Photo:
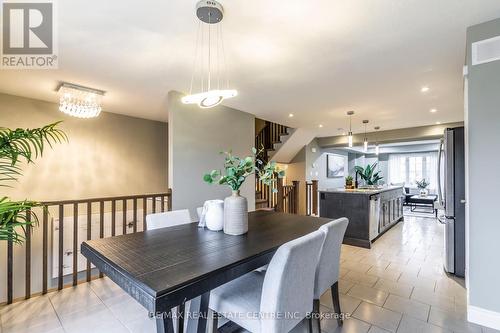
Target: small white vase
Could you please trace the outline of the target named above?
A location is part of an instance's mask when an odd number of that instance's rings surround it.
[[[248,208],[247,199],[239,195],[239,191],[233,191],[232,196],[225,198],[224,203],[224,233],[231,235],[240,235],[245,234],[248,230]]]
[[[428,190],[426,189],[420,189],[420,196],[422,197],[426,197],[428,194]]]
[[[204,204],[200,221],[202,226],[206,226],[208,230],[217,231],[223,230],[224,220],[224,200],[207,200]]]

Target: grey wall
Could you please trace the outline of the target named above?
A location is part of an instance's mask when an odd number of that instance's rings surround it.
[[[205,200],[214,199],[223,199],[232,193],[227,186],[210,185],[203,182],[202,178],[204,173],[213,169],[222,169],[224,158],[219,152],[230,150],[236,155],[241,157],[250,155],[255,139],[255,117],[248,113],[220,105],[210,109],[202,109],[195,105],[184,105],[180,100],[182,94],[172,91],[168,93],[169,131],[169,183],[173,191],[173,209],[190,209],[192,216],[196,216],[195,208],[202,206]],[[255,210],[255,178],[252,176],[247,179],[241,190],[241,194],[247,198],[249,210]]]
[[[466,116],[466,127],[468,134],[468,177],[469,189],[467,198],[469,215],[469,265],[468,270],[469,282],[469,302],[471,306],[497,312],[500,317],[500,284],[498,283],[500,275],[500,265],[497,257],[500,252],[500,222],[498,206],[499,198],[500,179],[492,174],[492,169],[500,164],[500,155],[490,153],[500,151],[500,61],[496,61],[471,67],[471,43],[477,41],[500,35],[500,19],[470,27],[467,31],[467,53],[468,77],[468,112]]]
[[[348,172],[348,154],[346,151],[331,149],[324,149],[319,147],[317,139],[313,139],[306,147],[306,180],[309,181],[314,179],[318,181],[318,187],[322,189],[343,187],[345,185],[345,181],[344,177],[336,178],[327,178],[327,155],[330,154],[342,155],[345,159],[346,173]],[[317,152],[311,152],[314,147]]]

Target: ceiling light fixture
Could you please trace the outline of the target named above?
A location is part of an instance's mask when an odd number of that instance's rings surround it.
[[[197,3],[196,8],[196,14],[200,21],[198,27],[195,51],[195,56],[189,94],[181,99],[184,104],[197,104],[202,108],[210,108],[220,104],[223,100],[237,96],[237,91],[233,89],[229,89],[229,81],[226,67],[222,28],[223,8],[221,4],[213,0],[202,0]],[[194,83],[198,65],[200,68],[200,88],[201,92],[193,94]],[[212,53],[214,50],[216,54],[216,60],[212,62]],[[215,25],[215,31],[212,32],[212,25]],[[206,49],[206,59],[203,54]],[[215,82],[216,89],[215,90],[213,82]],[[223,67],[223,74],[221,68],[221,67]],[[200,54],[197,53],[200,49]]]
[[[354,115],[354,111],[348,111],[347,114],[349,117],[349,127],[348,140],[348,144],[349,148],[352,148],[353,146],[353,141],[352,124],[352,115]]]
[[[431,109],[430,110],[431,113],[436,113],[437,111],[437,109],[433,108]]]
[[[375,154],[378,156],[380,152],[380,150],[378,140],[378,135],[376,135],[376,141],[375,150]],[[381,127],[377,126],[373,128],[376,130],[374,131],[377,131],[381,129],[379,128]]]
[[[436,125],[440,125],[442,123],[438,121],[437,120]]]
[[[364,136],[365,134],[364,141],[364,151],[367,152],[368,150],[368,143],[367,132],[366,134],[367,130],[367,125],[369,122],[369,120],[363,120],[364,128],[365,126],[365,131]]]
[[[105,92],[104,91],[68,83],[63,83],[58,87],[58,92],[60,95],[60,103],[59,110],[62,112],[74,117],[83,118],[93,118],[98,116],[102,110],[102,98]]]
[[[294,117],[294,114],[290,113],[289,116],[290,118]]]
[[[324,126],[321,124],[319,124],[318,127],[321,128]]]
[[[428,92],[430,89],[428,86],[424,86],[421,88],[421,92],[424,93]]]

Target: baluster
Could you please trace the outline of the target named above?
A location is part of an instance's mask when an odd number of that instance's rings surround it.
[[[115,236],[116,232],[115,230],[116,228],[116,200],[112,200],[111,205],[111,236]]]
[[[313,215],[318,215],[318,180],[312,180],[312,211]]]
[[[122,218],[123,222],[122,229],[122,233],[123,235],[127,234],[127,200],[125,199],[123,199],[122,208]]]
[[[87,240],[91,240],[91,235],[92,237],[91,230],[91,222],[92,206],[92,202],[88,202],[87,205]],[[91,281],[91,265],[89,260],[87,258],[86,267],[86,281],[89,282]]]
[[[104,200],[101,200],[100,202],[99,215],[99,235],[100,239],[104,238]],[[99,272],[99,277],[101,278],[104,276],[102,272],[100,270]]]
[[[165,206],[164,202],[165,200],[165,196],[162,195],[160,198],[161,198],[161,212],[163,213],[165,210]]]
[[[63,244],[64,232],[63,234],[64,228],[64,205],[60,204],[59,207],[59,224],[58,239],[59,243],[58,252],[58,290],[61,290],[63,287],[63,259],[64,251]]]
[[[29,208],[26,212],[26,220],[28,223],[26,227],[25,252],[26,253],[25,264],[25,299],[29,299],[31,294],[31,238],[32,228],[30,224],[31,222],[32,213]]]
[[[13,241],[11,236],[7,241],[7,304],[11,304],[13,300]]]
[[[152,198],[152,213],[155,214],[156,212],[156,198],[154,195]]]
[[[137,198],[134,198],[133,201],[133,233],[136,233],[137,231]]]
[[[143,199],[143,230],[146,230],[147,228],[146,220],[147,210],[147,199],[145,196]]]
[[[48,273],[48,206],[43,206],[42,230],[42,294],[46,294],[48,287],[48,277],[47,279]]]
[[[78,256],[78,230],[79,232],[78,225],[78,203],[74,203],[73,210],[73,264],[73,286],[76,286],[78,281],[78,260],[77,262]]]

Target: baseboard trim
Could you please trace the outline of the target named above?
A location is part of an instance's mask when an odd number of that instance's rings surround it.
[[[484,326],[492,328],[500,331],[500,313],[474,306],[468,304],[467,311],[467,317],[468,321]]]

